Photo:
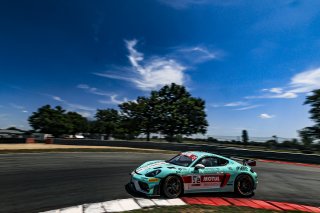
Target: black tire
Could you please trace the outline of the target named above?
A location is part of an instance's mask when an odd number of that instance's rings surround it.
[[[167,177],[163,180],[162,187],[162,189],[161,189],[164,196],[168,198],[176,198],[180,196],[182,194],[183,190],[183,185],[181,179],[177,176],[171,175]]]
[[[234,188],[235,186],[235,193],[242,197],[250,197],[254,195],[254,184],[253,180],[250,176],[250,175],[245,174],[241,174],[236,178]]]

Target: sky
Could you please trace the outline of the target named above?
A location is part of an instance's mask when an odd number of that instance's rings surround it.
[[[303,104],[305,98],[313,89],[320,89],[320,0],[258,0],[219,1],[215,0],[89,0],[32,0],[28,1],[4,0],[0,4],[0,129],[14,126],[24,129],[29,129],[27,118],[40,107],[47,104],[54,106],[59,105],[70,111],[75,111],[90,119],[94,117],[96,109],[117,108],[117,105],[125,101],[135,100],[138,96],[147,96],[151,90],[156,90],[167,84],[174,83],[185,85],[192,95],[205,100],[207,117],[209,125],[207,135],[238,136],[244,128],[249,131],[249,136],[267,137],[274,135],[281,137],[296,137],[299,129],[313,124],[308,115],[309,106]]]

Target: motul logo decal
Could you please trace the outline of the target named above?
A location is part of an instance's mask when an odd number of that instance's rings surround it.
[[[201,182],[221,182],[220,177],[221,176],[202,176],[202,178]]]

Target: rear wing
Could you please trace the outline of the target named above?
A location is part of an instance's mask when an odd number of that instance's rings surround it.
[[[243,162],[241,163],[245,166],[248,166],[253,167],[251,166],[256,166],[256,161],[251,159],[246,159],[240,158],[230,157],[230,159],[240,162]]]

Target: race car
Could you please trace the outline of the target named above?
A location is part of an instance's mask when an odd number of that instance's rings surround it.
[[[249,197],[253,195],[258,183],[258,177],[251,167],[256,165],[256,162],[252,160],[243,160],[241,164],[235,160],[211,153],[194,151],[180,153],[167,161],[161,160],[157,160],[145,162],[131,173],[131,179],[129,184],[132,189],[148,196],[157,196],[162,195],[169,198],[175,198],[185,193],[220,192],[234,192],[243,197]]]

